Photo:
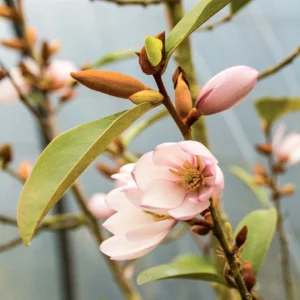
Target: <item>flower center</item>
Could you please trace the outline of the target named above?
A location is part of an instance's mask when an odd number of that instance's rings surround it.
[[[195,166],[188,161],[184,161],[186,162],[177,170],[170,170],[170,172],[176,175],[180,178],[176,183],[180,184],[189,192],[193,191],[202,186],[205,184],[205,179],[203,173],[202,174],[203,169],[200,162],[200,157],[196,156],[197,163],[196,166]]]
[[[161,221],[172,218],[169,215],[157,214],[156,213],[144,210],[144,214],[145,213],[152,216],[152,217],[155,222]]]

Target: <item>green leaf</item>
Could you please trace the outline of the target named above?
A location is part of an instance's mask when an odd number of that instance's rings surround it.
[[[93,64],[91,68],[100,68],[108,64],[120,61],[120,60],[124,60],[136,57],[137,58],[135,51],[136,50],[119,50],[121,51],[117,51],[111,52],[105,55],[98,60],[94,63]]]
[[[247,225],[248,229],[248,234],[246,244],[242,254],[243,259],[251,262],[254,272],[258,274],[269,248],[275,232],[277,221],[277,213],[274,207],[269,209],[265,209],[259,210],[254,211],[249,214],[240,222],[235,231],[235,235],[241,230],[244,225]]]
[[[252,0],[232,0],[231,5],[231,14],[235,14],[236,13],[251,1]]]
[[[213,282],[217,282],[222,284],[226,284],[224,279],[218,275],[212,263],[207,258],[194,255],[188,255],[182,256],[176,258],[169,263],[151,268],[140,273],[136,282],[140,285],[157,280],[167,279],[174,278],[181,278],[188,279],[201,280]]]
[[[19,228],[21,236],[25,245],[29,244],[39,224],[43,218],[49,211],[61,198],[65,192],[101,152],[103,152],[110,142],[119,135],[147,111],[154,107],[149,103],[143,103],[127,111],[125,111],[91,122],[76,127],[60,135],[51,142],[40,156],[33,169],[31,175],[28,179],[25,184],[18,203],[17,218]]]
[[[239,167],[235,166],[231,166],[229,169],[232,174],[234,175],[244,183],[251,191],[261,203],[262,204],[264,208],[268,208],[270,206],[268,198],[263,188],[255,183],[254,181],[254,177],[249,173],[243,169]]]
[[[265,120],[268,124],[271,124],[281,117],[291,112],[299,111],[300,109],[300,98],[287,98],[289,97],[275,98],[265,97],[260,99],[255,102],[255,105],[257,112],[261,119]]]
[[[186,38],[201,25],[205,22],[224,7],[232,0],[202,0],[192,8],[177,24],[172,30],[167,37],[166,42],[166,63],[168,62],[172,54],[181,42]]]
[[[151,65],[155,67],[161,62],[162,58],[162,54],[163,44],[161,40],[160,39],[149,36],[146,36],[145,41],[145,48],[147,55],[148,58]]]

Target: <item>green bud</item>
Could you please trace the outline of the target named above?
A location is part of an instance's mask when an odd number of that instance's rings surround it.
[[[160,102],[164,99],[164,96],[160,93],[158,91],[152,90],[144,90],[134,94],[129,97],[129,100],[135,104],[138,104],[146,102],[150,102],[154,104],[156,104]]]
[[[148,59],[150,63],[153,67],[156,67],[162,60],[162,56],[163,44],[161,40],[157,38],[149,36],[146,36],[145,41],[145,47]]]

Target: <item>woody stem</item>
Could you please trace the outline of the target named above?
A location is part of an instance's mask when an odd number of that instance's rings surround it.
[[[153,75],[160,93],[164,96],[163,103],[165,107],[166,107],[182,134],[185,140],[190,140],[192,139],[191,134],[191,130],[181,119],[177,113],[174,107],[166,90],[160,74]]]
[[[232,250],[232,246],[227,239],[222,227],[220,218],[212,198],[210,198],[210,210],[213,221],[213,233],[218,240],[222,248],[226,258],[228,262],[229,267],[233,275],[236,285],[237,289],[238,289],[241,296],[242,300],[252,300],[252,296],[249,292],[246,286],[243,278],[240,273],[239,269],[234,252]]]

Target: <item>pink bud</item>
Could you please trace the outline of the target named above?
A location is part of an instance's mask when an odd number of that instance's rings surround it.
[[[96,218],[101,219],[106,219],[113,215],[115,212],[114,210],[107,206],[106,201],[105,203],[106,194],[102,193],[97,193],[92,196],[88,203],[88,207],[90,211]]]
[[[203,87],[197,98],[195,105],[199,113],[203,115],[209,115],[224,111],[234,106],[240,102],[248,95],[255,85],[257,81],[258,76],[259,72],[250,67],[246,66],[236,66],[227,69],[219,73],[209,80]]]

